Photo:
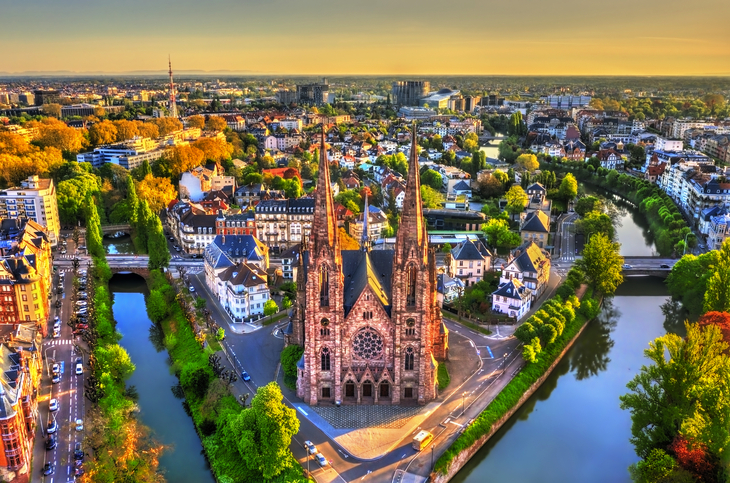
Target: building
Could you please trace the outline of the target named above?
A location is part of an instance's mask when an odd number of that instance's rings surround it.
[[[458,106],[454,104],[457,98],[461,100],[460,91],[444,88],[438,91],[429,93],[429,94],[421,99],[419,105],[423,106],[427,105],[427,107],[432,109],[437,108],[450,108],[450,102],[452,107],[461,107],[463,111],[463,102],[458,102]]]
[[[464,292],[464,282],[457,278],[454,278],[445,273],[437,274],[437,297],[440,307],[443,307],[443,305],[452,303]]]
[[[569,110],[575,107],[581,107],[588,106],[591,100],[591,96],[573,95],[549,95],[540,99],[552,108],[557,109]]]
[[[521,214],[520,237],[524,243],[533,242],[541,248],[545,248],[548,244],[550,228],[550,216],[540,210],[536,210],[531,212]]]
[[[35,101],[35,105],[40,106],[53,103],[58,104],[60,103],[61,99],[59,91],[50,89],[44,90],[35,90],[32,97]]]
[[[303,241],[303,237],[308,236],[311,230],[315,206],[315,200],[311,198],[268,200],[259,202],[256,206],[254,213],[258,237],[270,248],[278,251],[286,249]]]
[[[508,282],[511,280],[517,280],[530,290],[534,301],[544,292],[549,280],[551,263],[549,254],[533,242],[529,242],[517,248],[511,255],[507,262],[503,267],[500,279],[500,285]]]
[[[285,252],[281,255],[282,261],[282,275],[284,279],[293,281],[297,279],[297,275],[300,263],[301,244],[297,244]]]
[[[481,225],[487,222],[485,213],[473,211],[465,211],[454,209],[422,209],[427,222],[428,230],[463,231],[477,231],[481,230]]]
[[[491,267],[492,255],[480,240],[468,239],[451,249],[451,260],[449,270],[449,275],[462,281],[465,287],[467,287],[483,280],[485,274]]]
[[[329,102],[329,87],[327,79],[323,79],[321,83],[305,84],[296,86],[296,95],[298,103],[309,104],[319,106],[328,102]]]
[[[505,282],[501,282],[497,290],[492,293],[492,310],[497,313],[505,314],[518,320],[525,316],[530,310],[532,301],[532,292],[518,279],[511,279]]]
[[[84,117],[96,115],[95,112],[96,109],[102,109],[105,115],[122,112],[126,109],[124,105],[112,106],[103,106],[85,103],[80,104],[75,104],[61,107],[61,117],[64,118],[75,116]]]
[[[719,250],[724,242],[730,235],[730,215],[726,213],[724,214],[711,217],[708,236],[708,249],[713,250]]]
[[[448,332],[441,320],[436,294],[435,253],[429,249],[422,211],[417,151],[414,140],[409,163],[406,198],[394,250],[370,250],[369,240],[363,236],[361,250],[341,250],[339,246],[326,150],[321,150],[312,234],[304,254],[304,270],[299,272],[297,304],[292,316],[289,340],[304,346],[304,354],[298,364],[297,395],[307,404],[426,404],[438,396],[437,367],[448,355]]]
[[[430,81],[397,81],[392,83],[392,102],[397,105],[404,106],[420,106],[423,104],[419,101],[428,95],[430,88]]]
[[[0,478],[4,481],[14,481],[19,475],[27,475],[31,469],[37,424],[41,418],[37,405],[37,400],[42,372],[41,350],[42,336],[34,324],[17,324],[0,326],[0,369],[4,377],[0,378]]]
[[[369,241],[374,242],[380,239],[384,230],[388,229],[389,225],[387,217],[382,210],[374,206],[368,204],[368,211],[369,215],[367,221]],[[363,233],[363,227],[364,213],[362,213],[354,220],[350,222],[349,227],[351,236],[357,240],[361,240]]]
[[[216,236],[216,223],[218,216],[217,214],[206,214],[204,210],[200,207],[184,201],[180,201],[173,205],[168,211],[167,221],[170,228],[170,231],[184,252],[191,254],[201,254]]]
[[[60,226],[56,195],[56,189],[52,179],[42,179],[35,175],[30,177],[25,181],[21,182],[21,186],[7,189],[0,191],[0,219],[26,219],[33,220],[44,228],[52,246],[56,246],[59,242]]]
[[[251,235],[255,237],[257,236],[255,218],[253,211],[249,210],[236,214],[231,214],[227,215],[221,210],[220,210],[216,219],[216,235]]]

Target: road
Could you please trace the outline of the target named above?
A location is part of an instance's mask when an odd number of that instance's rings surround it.
[[[47,483],[75,481],[73,453],[75,443],[83,441],[83,433],[75,431],[75,419],[84,419],[84,375],[74,375],[75,359],[82,356],[86,364],[87,356],[76,353],[74,339],[71,328],[67,323],[73,307],[70,298],[73,276],[71,267],[58,268],[53,278],[53,286],[57,288],[60,273],[65,273],[64,290],[62,294],[54,294],[53,303],[58,297],[63,303],[59,309],[52,304],[52,314],[61,317],[61,337],[57,338],[48,337],[43,344],[44,369],[41,385],[38,408],[39,416],[39,432],[34,449],[34,470],[31,481]],[[54,450],[46,451],[44,446],[47,438],[46,430],[48,421],[56,420],[58,444]],[[51,368],[54,363],[64,364],[61,380],[57,385],[51,383]],[[42,469],[47,461],[55,465],[54,475],[42,476]],[[49,400],[55,397],[59,403],[59,409],[55,412],[49,411]],[[53,321],[49,325],[49,334],[53,334]]]

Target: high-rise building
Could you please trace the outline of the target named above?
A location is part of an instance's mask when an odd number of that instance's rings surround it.
[[[321,105],[329,101],[329,85],[326,78],[320,83],[306,84],[296,86],[296,95],[298,102],[305,104],[311,104],[317,106]]]
[[[40,106],[45,104],[56,103],[60,103],[60,95],[59,91],[55,90],[47,89],[49,90],[34,90],[34,97],[35,105]]]
[[[428,95],[430,91],[430,81],[398,81],[392,83],[392,102],[397,105],[406,106],[421,106],[420,100]]]
[[[52,246],[57,246],[60,230],[60,223],[58,211],[55,186],[52,179],[42,179],[35,175],[22,182],[20,187],[11,188],[0,191],[0,218],[19,219],[31,219],[46,229]]]
[[[422,210],[416,136],[414,131],[401,223],[394,250],[371,250],[366,228],[359,250],[341,250],[323,134],[312,232],[300,258],[304,263],[304,270],[297,271],[299,292],[291,326],[286,329],[288,342],[304,346],[304,354],[298,365],[297,394],[308,404],[406,404],[410,401],[425,404],[438,396],[437,372],[438,362],[446,359],[448,352],[448,331],[442,321],[436,295],[435,252],[429,248]]]

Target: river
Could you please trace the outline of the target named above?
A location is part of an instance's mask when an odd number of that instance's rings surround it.
[[[660,307],[669,296],[663,280],[649,277],[627,277],[613,298],[606,300],[602,312],[596,320],[590,322],[581,336],[541,387],[489,441],[451,481],[460,483],[494,481],[557,483],[622,483],[631,481],[627,468],[638,460],[629,441],[631,424],[630,413],[620,410],[618,397],[627,392],[626,385],[647,361],[642,354],[649,341],[668,332],[683,331],[683,325],[667,323]],[[632,256],[651,256],[655,249],[642,215],[631,206],[616,199],[621,225],[617,227],[617,239],[622,245],[622,254]]]
[[[127,383],[135,386],[139,395],[140,416],[143,423],[152,429],[153,437],[162,444],[169,446],[160,459],[160,468],[165,474],[167,481],[171,483],[213,483],[214,479],[203,455],[201,442],[194,428],[192,419],[185,412],[181,400],[174,397],[171,388],[179,383],[177,378],[170,373],[169,358],[163,344],[163,333],[147,316],[145,302],[147,287],[143,279],[135,275],[115,275],[109,285],[113,300],[113,311],[118,330],[123,336],[120,343],[128,352],[137,368]]]
[[[103,244],[107,254],[136,254],[134,246],[130,235],[126,234],[117,238],[113,238],[106,235],[103,239]]]

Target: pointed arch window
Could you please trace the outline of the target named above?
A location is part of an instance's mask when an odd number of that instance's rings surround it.
[[[410,263],[406,270],[407,279],[406,280],[406,306],[414,306],[416,302],[416,269],[414,265]]]
[[[320,269],[319,279],[320,291],[320,307],[329,307],[329,278],[328,271],[326,266],[322,266]]]
[[[414,351],[412,347],[408,347],[405,351],[404,364],[404,369],[407,370],[413,370],[414,368]]]
[[[324,371],[329,371],[331,366],[330,363],[330,352],[329,348],[325,347],[324,347],[321,352],[321,370]]]

